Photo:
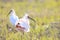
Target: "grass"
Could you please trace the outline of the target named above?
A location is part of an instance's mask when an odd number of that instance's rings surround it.
[[[49,0],[45,0],[45,1],[41,3],[42,2],[36,1],[38,2],[31,2],[31,3],[26,1],[22,2],[14,2],[16,1],[11,2],[7,2],[7,3],[0,1],[0,40],[60,40],[60,35],[59,37],[60,33],[59,29],[60,30],[60,25],[56,22],[60,22],[60,1],[57,1],[57,2],[53,0],[47,1]],[[16,32],[15,30],[10,31],[7,29],[7,25],[8,23],[8,27],[13,27],[11,28],[15,27],[9,22],[9,16],[7,16],[7,15],[11,8],[14,8],[16,12],[19,17],[22,17],[26,11],[32,11],[28,14],[35,19],[37,23],[36,24],[35,26],[34,22],[31,22],[30,26],[31,24],[30,32],[28,33],[24,33],[24,34],[20,32]],[[48,28],[45,26],[46,24],[48,27]],[[56,23],[57,24],[54,23],[55,21]],[[59,26],[57,26],[58,24]],[[52,24],[53,24],[53,25],[52,26]]]

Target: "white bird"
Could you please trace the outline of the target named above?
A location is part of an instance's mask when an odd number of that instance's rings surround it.
[[[15,25],[16,21],[20,20],[19,19],[14,10],[15,9],[11,9],[8,15],[10,14],[9,18],[11,23],[13,24],[11,25]]]
[[[36,21],[34,19],[30,18],[28,14],[26,13],[23,17],[19,19],[14,10],[15,9],[11,9],[8,15],[10,14],[9,18],[11,23],[13,24],[11,25],[14,25],[17,29],[18,30],[24,31],[25,32],[29,32],[30,30],[30,24],[29,19],[34,20],[32,21]]]

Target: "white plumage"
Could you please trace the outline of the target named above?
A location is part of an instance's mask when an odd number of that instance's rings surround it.
[[[25,30],[23,31],[28,32],[30,31],[30,23],[28,18],[28,14],[25,14],[24,16],[17,21],[16,22],[15,26],[17,23],[20,23],[19,27],[20,26],[25,28]]]
[[[9,15],[10,22],[13,24],[11,25],[15,25],[16,21],[20,20],[19,19],[14,10],[15,9],[11,9],[10,12],[10,17]]]
[[[29,32],[30,30],[30,25],[28,17],[28,14],[26,14],[21,18],[19,19],[14,10],[15,9],[11,9],[9,13],[10,13],[9,19],[10,19],[11,24],[15,26],[15,28],[18,23],[20,24],[17,26],[20,26],[26,29],[24,29],[25,32]],[[17,27],[17,29],[18,29],[18,28]]]

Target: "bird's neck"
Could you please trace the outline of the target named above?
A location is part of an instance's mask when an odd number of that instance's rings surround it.
[[[12,12],[10,15],[16,15],[16,14]]]

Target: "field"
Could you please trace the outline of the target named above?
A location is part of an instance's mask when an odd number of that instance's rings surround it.
[[[5,1],[7,0],[3,1],[5,0],[0,0],[0,40],[60,40],[60,0],[25,0],[23,1],[15,0],[7,1],[9,0]],[[18,17],[22,17],[26,12],[29,12],[29,16],[33,18],[34,20],[35,18],[36,23],[34,23],[34,22],[30,20],[30,26],[31,24],[30,31],[31,32],[25,33],[19,32],[15,31],[15,30],[14,26],[10,23],[9,18],[10,17],[6,15],[9,13],[9,12],[12,7],[15,11]],[[11,31],[9,30],[11,27],[12,30]]]

